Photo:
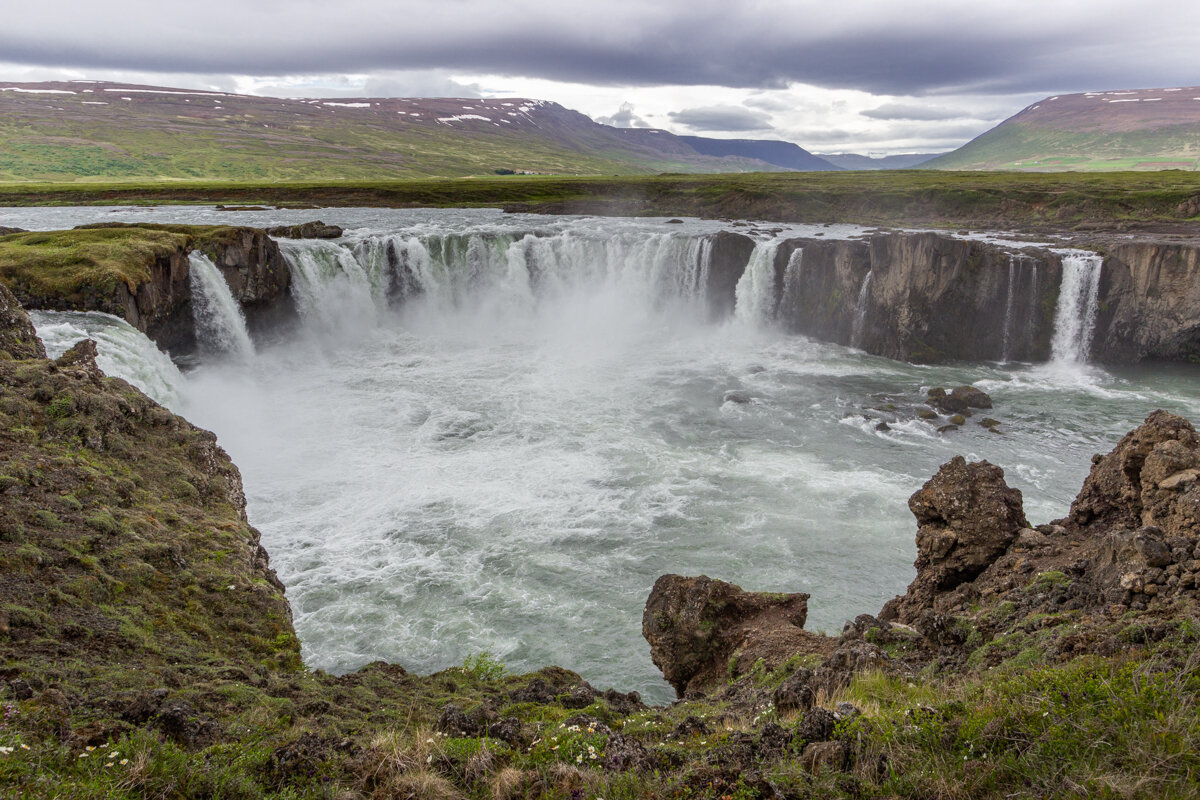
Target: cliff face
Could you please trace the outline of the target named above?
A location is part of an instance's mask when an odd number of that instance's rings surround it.
[[[1062,256],[1043,248],[1027,247],[1020,249],[931,232],[879,232],[866,240],[789,239],[780,244],[775,255],[774,319],[787,331],[864,350],[872,354],[919,363],[983,360],[1042,361],[1049,360],[1064,269]],[[1127,363],[1150,359],[1185,361],[1200,357],[1200,245],[1146,241],[1095,242],[1096,249],[1108,250],[1101,271],[1096,318],[1090,357],[1102,363]],[[708,290],[714,316],[732,313],[736,287],[754,246],[751,237],[725,232],[715,238]]]
[[[1093,355],[1097,360],[1109,362],[1130,362],[1151,359],[1183,361],[1200,359],[1200,246],[1189,244],[1145,242],[1122,242],[1109,247],[1104,263],[1100,289],[1100,311],[1093,343]]]
[[[788,331],[859,348],[876,355],[916,362],[955,360],[1045,360],[1049,355],[1054,308],[1061,271],[1060,259],[1048,251],[1031,249],[1016,254],[984,242],[960,240],[934,233],[893,233],[873,235],[868,241],[787,240],[778,248],[776,260],[777,319]]]

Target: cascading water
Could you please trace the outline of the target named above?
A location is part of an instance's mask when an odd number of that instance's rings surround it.
[[[243,313],[224,278],[209,257],[197,251],[188,254],[193,313],[198,343],[202,350],[231,357],[241,361],[249,361],[255,353]]]
[[[754,327],[768,324],[773,317],[775,302],[775,271],[774,264],[780,241],[776,240],[757,242],[745,269],[735,289],[735,317],[740,322]]]
[[[1062,277],[1054,320],[1054,326],[1051,344],[1051,361],[1058,363],[1085,363],[1089,355],[1098,306],[1098,297],[1103,259],[1097,254],[1072,252],[1064,254],[1062,260]]]
[[[1009,255],[1007,293],[1005,309],[1002,354],[1002,360],[1007,363],[1011,360],[1011,346],[1012,330],[1014,322],[1013,318],[1016,276],[1016,256]]]
[[[855,315],[852,326],[851,337],[851,346],[857,348],[861,347],[862,334],[868,311],[869,293],[873,272],[869,270],[864,278],[856,304]]]
[[[185,387],[185,379],[173,362],[146,336],[121,318],[98,312],[75,312],[31,311],[30,317],[51,358],[57,357],[81,339],[90,338],[97,342],[97,365],[108,375],[121,378],[136,386],[157,402],[178,412]]]

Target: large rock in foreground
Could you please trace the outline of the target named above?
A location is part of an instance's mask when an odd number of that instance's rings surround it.
[[[643,616],[643,635],[650,644],[652,660],[680,696],[695,695],[747,670],[761,658],[768,669],[773,668],[795,653],[826,648],[824,638],[804,631],[809,595],[801,593],[784,594],[748,592],[733,584],[703,576],[691,577],[669,574],[657,580],[647,601]]]

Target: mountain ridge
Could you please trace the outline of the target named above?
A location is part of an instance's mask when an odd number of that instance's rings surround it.
[[[958,149],[921,164],[922,168],[943,169],[1013,169],[1026,171],[1200,169],[1200,87],[1175,87],[1155,89],[1115,90],[1050,96],[1029,106]]]
[[[735,154],[719,157],[701,153],[681,138],[663,130],[631,132],[602,124],[553,102],[520,98],[272,98],[221,92],[96,81],[0,83],[0,181],[43,181],[93,179],[207,179],[274,180],[460,177],[482,174],[650,174],[658,172],[719,172],[778,171],[782,166]]]

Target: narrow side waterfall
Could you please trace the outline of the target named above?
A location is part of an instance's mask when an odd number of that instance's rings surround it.
[[[774,264],[780,240],[757,242],[747,265],[735,289],[735,317],[740,322],[756,326],[769,323],[773,317],[775,308],[775,273]]]
[[[869,292],[873,271],[868,271],[863,281],[856,304],[855,315],[852,327],[850,345],[858,349],[861,345],[862,333],[868,310]]]
[[[99,312],[62,312],[33,310],[30,317],[51,358],[56,358],[80,340],[90,338],[97,342],[97,365],[109,376],[122,378],[142,391],[157,402],[175,410],[179,409],[186,379],[171,360],[144,334],[122,319]]]
[[[1011,359],[1011,348],[1012,330],[1014,321],[1013,317],[1016,275],[1016,256],[1010,254],[1008,265],[1008,273],[1007,292],[1004,321],[1002,353],[1002,361],[1008,363]]]
[[[1064,256],[1062,262],[1062,279],[1056,308],[1051,346],[1051,361],[1061,363],[1084,363],[1088,360],[1098,306],[1098,294],[1103,260],[1101,256],[1090,253],[1071,253]]]
[[[193,313],[197,338],[201,348],[246,361],[254,356],[254,346],[247,329],[245,319],[240,306],[233,296],[226,281],[212,261],[205,255],[196,251],[191,251],[189,258]]]
[[[790,296],[796,289],[800,280],[803,262],[803,248],[797,247],[790,255],[784,271],[781,295],[784,297]]]

